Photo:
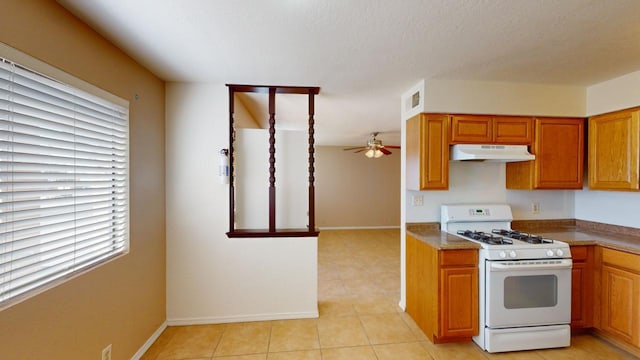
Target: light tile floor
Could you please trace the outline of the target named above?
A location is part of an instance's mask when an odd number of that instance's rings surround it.
[[[238,360],[388,360],[433,359],[437,360],[500,359],[536,360],[567,359],[636,359],[631,356],[590,335],[573,336],[570,348],[528,351],[500,354],[488,354],[472,343],[443,344],[433,345],[422,333],[411,319],[398,306],[400,282],[400,230],[321,231],[319,242],[319,319],[308,319],[175,327],[168,327],[142,358],[149,360],[215,359]]]

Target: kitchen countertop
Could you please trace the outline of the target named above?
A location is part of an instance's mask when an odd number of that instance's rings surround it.
[[[438,250],[470,249],[479,249],[480,245],[471,241],[466,240],[454,235],[439,230],[439,223],[421,223],[419,224],[407,224],[406,230],[408,234]]]
[[[640,237],[637,236],[615,233],[596,231],[588,229],[583,229],[575,227],[562,227],[558,228],[537,228],[533,229],[523,228],[518,230],[523,231],[529,231],[544,237],[565,242],[572,246],[581,245],[599,245],[604,247],[628,252],[640,255]]]
[[[548,238],[566,242],[570,245],[599,245],[604,247],[628,252],[640,255],[640,229],[618,227],[624,231],[614,231],[617,227],[605,224],[601,227],[608,230],[600,230],[596,223],[580,221],[570,220],[562,221],[524,221],[520,222],[514,221],[512,228],[525,232],[530,232]],[[418,239],[439,250],[462,249],[479,249],[480,245],[447,233],[440,231],[438,223],[418,223],[416,224],[407,224],[407,233]]]

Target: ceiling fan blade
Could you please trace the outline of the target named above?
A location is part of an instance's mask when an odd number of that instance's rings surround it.
[[[384,145],[385,148],[398,149],[402,148],[400,147],[402,146],[388,145]]]
[[[369,147],[363,146],[365,147],[361,146],[356,147],[344,148],[343,150],[347,151],[363,149],[367,149]]]
[[[386,149],[384,148],[386,147],[381,147],[377,150],[380,150],[383,154],[388,155],[392,154],[390,153],[392,152]]]
[[[354,153],[358,153],[368,150],[368,149],[369,148],[365,147],[363,148],[362,148],[356,151],[354,151]]]

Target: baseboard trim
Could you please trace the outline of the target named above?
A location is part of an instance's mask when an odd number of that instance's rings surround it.
[[[367,230],[386,229],[400,229],[400,226],[364,226],[360,227],[356,226],[357,227],[319,227],[319,231],[326,230]]]
[[[207,324],[235,323],[242,322],[264,321],[300,319],[313,318],[318,318],[319,314],[318,311],[313,312],[289,313],[261,314],[234,316],[207,317],[197,318],[183,318],[167,319],[168,326],[200,325]]]
[[[153,344],[158,338],[166,328],[168,324],[166,320],[151,336],[136,353],[132,356],[131,360],[139,360],[144,354]]]

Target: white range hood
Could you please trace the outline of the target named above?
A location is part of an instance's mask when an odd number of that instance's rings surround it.
[[[482,161],[505,162],[510,162],[527,161],[535,159],[535,155],[529,153],[526,145],[502,145],[480,144],[457,144],[450,147],[450,160],[455,161]]]

